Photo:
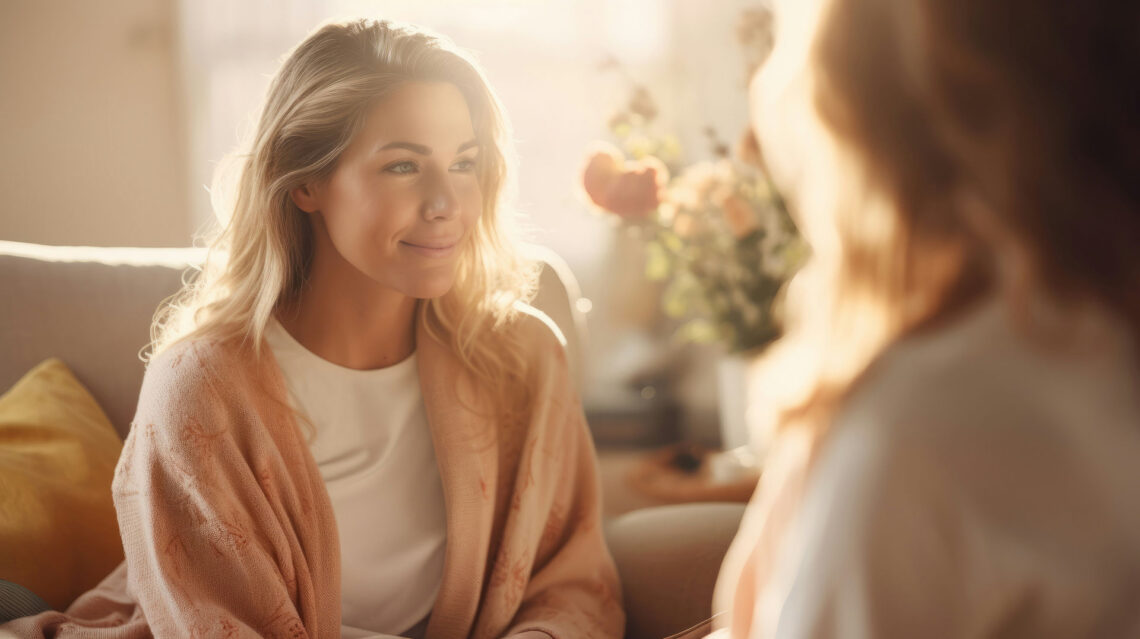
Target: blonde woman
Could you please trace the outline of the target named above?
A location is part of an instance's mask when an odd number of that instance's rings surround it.
[[[1136,3],[960,0],[789,0],[778,3],[777,49],[753,84],[753,119],[767,164],[792,201],[815,251],[814,262],[790,290],[793,329],[763,365],[768,375],[757,384],[757,406],[772,408],[776,447],[719,579],[716,608],[725,612],[717,637],[776,638],[1140,637],[1140,251],[1140,92],[1139,8]]]
[[[294,49],[272,82],[251,146],[243,156],[226,227],[211,247],[204,271],[160,314],[138,410],[112,485],[127,560],[120,568],[68,610],[19,619],[3,628],[20,636],[313,637],[619,638],[624,628],[616,572],[603,542],[593,448],[559,340],[539,313],[524,305],[533,287],[532,267],[518,258],[505,234],[509,139],[497,100],[475,64],[441,38],[385,22],[359,21],[322,27]]]

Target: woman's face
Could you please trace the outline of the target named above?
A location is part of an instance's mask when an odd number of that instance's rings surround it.
[[[841,160],[835,140],[818,116],[815,105],[813,69],[813,48],[827,2],[805,2],[801,0],[776,0],[775,5],[777,31],[773,50],[764,65],[751,81],[749,93],[751,126],[756,135],[766,171],[780,191],[787,197],[800,230],[811,244],[815,258],[838,255],[838,243],[833,216],[841,195],[839,189]]]
[[[379,285],[419,299],[443,296],[453,285],[457,262],[481,214],[482,196],[476,170],[479,152],[466,100],[458,88],[444,82],[413,82],[402,86],[371,109],[365,124],[344,154],[327,182],[296,189],[292,195],[300,208],[316,215],[313,221],[319,236],[323,225],[329,241],[341,258]]]

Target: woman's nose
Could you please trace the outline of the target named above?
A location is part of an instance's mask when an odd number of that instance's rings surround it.
[[[457,216],[459,212],[459,205],[458,198],[446,175],[432,180],[426,191],[423,206],[423,215],[425,220],[429,221],[446,220]]]

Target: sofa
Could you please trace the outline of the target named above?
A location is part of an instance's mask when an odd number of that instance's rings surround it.
[[[149,323],[160,302],[177,291],[188,268],[204,258],[200,249],[64,247],[0,241],[0,393],[13,385],[25,372],[51,356],[62,359],[94,397],[121,437],[127,436],[144,370],[139,354],[149,340]],[[677,633],[709,617],[713,585],[721,562],[742,516],[742,504],[690,504],[643,509],[607,521],[607,539],[621,575],[627,611],[627,638],[657,639]],[[580,382],[586,368],[582,362],[585,322],[575,303],[578,289],[566,265],[550,252],[535,248],[533,256],[544,264],[536,306],[550,316],[564,333],[572,374]]]

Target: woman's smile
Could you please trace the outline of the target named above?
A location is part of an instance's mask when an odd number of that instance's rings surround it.
[[[400,247],[422,256],[430,258],[445,258],[449,257],[454,253],[460,242],[460,239],[444,239],[440,240],[428,240],[412,242],[408,241],[399,241]]]

